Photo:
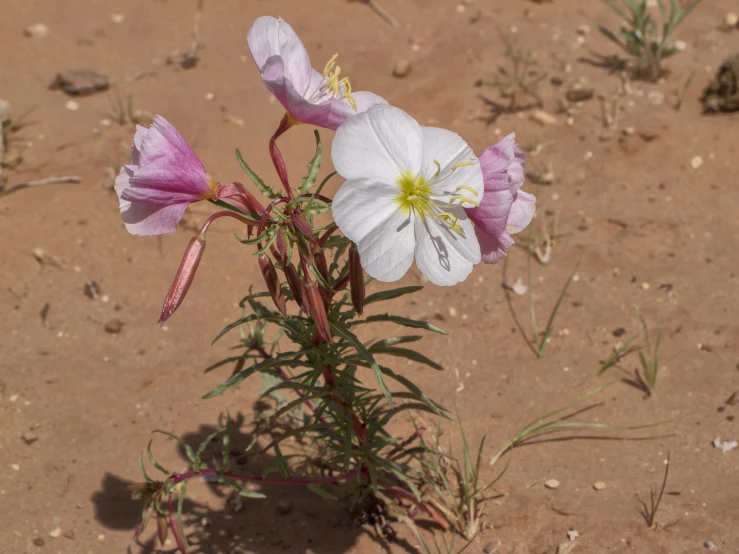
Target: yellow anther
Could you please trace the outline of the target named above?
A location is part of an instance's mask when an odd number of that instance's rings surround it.
[[[325,66],[323,72],[323,77],[328,77],[329,74],[333,68],[334,63],[338,56],[338,53],[335,53],[330,59]]]
[[[475,165],[476,162],[472,161],[466,161],[464,162],[460,162],[456,164],[452,167],[452,172],[461,167]]]
[[[476,207],[479,207],[480,204],[476,201],[461,195],[455,195],[450,197],[449,203],[453,205],[455,202],[459,202],[460,207],[464,202],[471,204]]]
[[[437,168],[436,172],[432,178],[432,179],[436,179],[439,175],[441,172],[441,168],[440,163],[436,160],[434,158],[433,162],[436,166]]]
[[[455,191],[456,192],[457,192],[461,190],[466,190],[470,192],[476,197],[480,196],[479,195],[478,191],[471,187],[466,185],[459,185]]]
[[[437,213],[437,218],[448,226],[451,230],[459,235],[464,237],[465,233],[464,229],[458,222],[458,218],[452,214],[447,212],[443,212],[438,214]]]

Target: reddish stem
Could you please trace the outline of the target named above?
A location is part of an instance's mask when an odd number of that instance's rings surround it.
[[[261,235],[264,229],[269,214],[274,207],[282,203],[288,202],[290,198],[282,197],[271,202],[264,211],[263,215],[259,222],[257,230],[257,236]]]
[[[295,485],[318,484],[328,484],[346,480],[354,476],[357,472],[351,471],[335,477],[305,478],[296,478],[264,477],[248,476],[230,472],[221,472],[214,469],[206,468],[195,472],[195,470],[180,474],[172,474],[168,479],[175,485],[185,480],[199,476],[223,476],[234,480],[246,482],[255,482],[267,484]]]
[[[254,225],[254,222],[242,216],[231,211],[224,210],[213,214],[207,219],[201,228],[199,235],[202,237],[204,237],[207,230],[212,223],[216,220],[222,217],[231,217],[236,219],[251,227]]]
[[[289,185],[286,165],[279,149],[276,144],[276,140],[296,122],[287,114],[285,114],[278,128],[270,140],[269,147],[270,155],[276,170],[289,199],[292,199],[293,195]]]

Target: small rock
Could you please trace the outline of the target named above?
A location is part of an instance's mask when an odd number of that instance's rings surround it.
[[[730,29],[736,28],[739,24],[739,15],[733,12],[730,12],[725,15],[724,22],[727,28]]]
[[[637,133],[645,142],[650,142],[658,138],[667,130],[667,126],[661,123],[648,121],[637,128]]]
[[[556,125],[558,122],[557,118],[553,115],[543,110],[537,109],[531,112],[529,117],[533,121],[542,125]]]
[[[112,334],[119,334],[122,330],[124,326],[124,322],[118,319],[114,319],[105,323],[104,328],[105,332]]]
[[[33,540],[33,544],[37,546],[43,546],[45,545],[45,541],[43,538],[39,537],[38,537]]]
[[[654,91],[649,92],[648,96],[649,102],[658,107],[664,103],[665,95],[660,91],[652,90]]]
[[[204,528],[210,527],[211,526],[211,522],[207,517],[203,517],[200,521],[201,526]]]
[[[638,153],[641,149],[643,145],[643,141],[639,137],[635,135],[624,135],[619,138],[618,143],[619,146],[624,153],[631,155]]]
[[[29,431],[24,432],[21,437],[24,442],[28,445],[32,444],[38,440],[38,437],[35,432],[29,430]]]
[[[550,479],[544,482],[544,484],[546,488],[551,489],[556,489],[560,486],[560,482],[558,480],[554,479]]]
[[[61,536],[61,527],[57,526],[49,533],[50,537],[55,538],[59,538],[57,537]]]
[[[69,100],[65,105],[66,108],[71,111],[78,111],[80,106],[79,103],[73,100]]]
[[[501,543],[500,539],[496,539],[496,543],[490,542],[485,545],[482,550],[483,554],[496,554],[499,550],[502,543]]]
[[[715,551],[719,549],[717,547],[712,541],[708,540],[704,542],[704,546],[707,550],[711,551]]]
[[[557,550],[557,554],[570,554],[573,550],[575,547],[577,543],[570,541],[568,542],[562,543],[558,546]]]
[[[560,86],[564,83],[564,79],[560,76],[554,76],[550,78],[550,83],[555,86]]]
[[[614,329],[612,333],[614,337],[618,337],[617,338],[622,336],[626,333],[626,329],[622,327],[621,327]]]
[[[567,531],[568,538],[570,541],[574,541],[575,539],[579,537],[579,532],[576,530],[572,529]]]
[[[112,22],[116,24],[121,24],[125,19],[125,14],[119,13],[112,13],[110,17]]]
[[[234,513],[238,513],[243,510],[243,501],[237,496],[232,498],[231,498],[229,502],[229,506]]]
[[[456,317],[458,314],[457,309],[453,307],[450,307],[448,311],[449,311],[449,315],[452,317]]]
[[[594,490],[599,491],[605,490],[607,487],[606,483],[601,481],[597,481],[593,485]]]
[[[18,464],[11,464],[11,468],[15,471],[19,471],[20,469],[20,465]]]
[[[692,158],[690,163],[692,168],[695,169],[699,169],[703,164],[703,158],[700,156],[694,156],[696,157]]]
[[[73,69],[58,73],[49,86],[49,90],[61,90],[67,94],[75,96],[85,96],[109,89],[109,78],[92,70],[84,69]]]
[[[74,530],[70,529],[63,532],[63,536],[68,539],[70,540],[74,540],[76,538],[76,534]]]
[[[100,287],[96,281],[90,280],[85,283],[84,288],[84,295],[93,300],[99,298],[100,294]]]
[[[215,94],[211,92],[205,94],[205,98],[207,101],[211,101],[215,99]]]
[[[32,38],[44,38],[49,34],[49,30],[48,26],[42,23],[38,23],[27,26],[22,33],[27,37]]]
[[[407,76],[411,71],[412,67],[410,61],[403,59],[396,61],[392,73],[394,77],[399,78],[403,78]]]
[[[290,500],[284,499],[277,502],[276,508],[279,513],[285,515],[289,514],[293,508],[293,502]]]
[[[593,88],[572,88],[566,92],[566,99],[571,103],[586,101],[591,99],[594,97],[595,91]]]
[[[579,25],[577,29],[577,33],[580,35],[585,36],[590,34],[591,30],[590,26],[586,24],[581,24],[583,25]]]

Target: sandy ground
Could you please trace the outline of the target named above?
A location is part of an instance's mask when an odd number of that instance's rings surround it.
[[[163,63],[170,52],[189,48],[194,0],[0,1],[0,96],[10,102],[16,115],[34,109],[11,146],[23,162],[7,172],[9,184],[56,175],[79,175],[83,183],[25,189],[0,199],[0,472],[0,551],[10,553],[172,553],[174,543],[160,549],[148,532],[138,544],[130,538],[140,508],[124,488],[138,477],[137,458],[155,428],[168,429],[194,442],[216,428],[226,409],[242,418],[233,449],[247,446],[258,386],[249,383],[212,402],[199,398],[225,375],[201,371],[227,353],[228,341],[209,348],[211,337],[238,314],[236,303],[250,285],[262,286],[254,263],[224,225],[212,231],[206,256],[185,304],[165,327],[154,324],[185,245],[210,208],[193,206],[180,232],[160,238],[136,238],[125,233],[107,173],[125,161],[133,126],[103,123],[117,95],[131,95],[134,108],[167,116],[193,145],[212,174],[222,182],[245,180],[231,152],[238,146],[259,173],[272,176],[265,146],[282,113],[269,97],[249,57],[245,34],[256,15],[283,15],[301,35],[317,68],[336,51],[356,90],[371,89],[423,122],[456,130],[478,151],[511,131],[523,146],[542,145],[528,168],[554,172],[554,183],[539,188],[535,233],[555,221],[557,236],[549,265],[533,264],[533,292],[539,320],[544,322],[580,256],[582,262],[564,300],[543,360],[534,357],[514,317],[530,337],[528,297],[507,296],[500,283],[526,277],[527,254],[514,248],[506,266],[479,266],[463,285],[450,290],[431,287],[392,306],[397,314],[426,318],[449,329],[450,336],[426,341],[424,352],[447,367],[445,374],[410,365],[399,368],[444,403],[456,402],[472,441],[487,437],[488,455],[531,419],[567,403],[611,379],[616,381],[581,418],[625,426],[671,421],[646,431],[564,434],[516,450],[486,509],[485,526],[469,552],[500,543],[498,553],[551,553],[577,529],[576,552],[696,553],[710,539],[721,552],[739,552],[739,450],[723,453],[712,447],[713,438],[737,436],[739,408],[725,402],[739,387],[737,160],[739,153],[739,114],[704,116],[697,98],[723,58],[739,49],[739,31],[723,32],[719,26],[734,1],[707,0],[677,33],[688,48],[668,63],[671,73],[661,84],[632,83],[625,93],[619,75],[588,63],[593,53],[616,53],[595,28],[599,23],[616,24],[613,14],[595,0],[469,2],[461,14],[456,1],[402,0],[385,4],[402,25],[394,30],[359,3],[340,0],[206,1],[202,18],[200,63],[188,70]],[[201,536],[194,553],[415,552],[416,542],[400,529],[405,542],[386,546],[353,522],[344,505],[322,501],[306,491],[267,490],[269,500],[248,502],[236,513],[213,491],[200,486],[187,498],[193,532]],[[549,73],[538,89],[557,125],[539,125],[527,111],[503,114],[488,125],[480,119],[489,113],[479,94],[497,99],[496,90],[473,86],[506,63],[498,28],[538,55],[538,70]],[[641,329],[636,304],[655,337],[662,330],[658,391],[652,399],[626,382],[639,364],[634,353],[599,379],[596,369],[615,345]],[[113,91],[76,99],[79,110],[67,110],[68,95],[47,88],[55,73],[68,68],[91,68],[117,81]],[[656,531],[646,528],[637,504],[661,478],[668,452],[673,464]],[[292,174],[301,172],[312,151],[312,128],[292,130],[280,143]],[[597,96],[574,107],[571,115],[556,113],[570,86],[584,82]],[[165,465],[180,470],[186,466],[172,442],[157,438],[153,449]],[[617,123],[608,130],[597,95],[619,102]],[[33,23],[46,23],[49,36],[29,39],[22,30]],[[401,80],[391,75],[398,59],[410,60],[413,71]],[[90,299],[83,292],[87,281],[96,281],[104,298]],[[672,103],[692,73],[681,110]],[[118,334],[104,331],[112,319],[124,323]],[[276,511],[278,501],[294,501],[287,515]],[[419,284],[421,276],[413,269],[402,283]],[[561,482],[555,491],[542,485],[549,478]],[[33,257],[34,248],[45,251],[44,264]],[[30,445],[21,437],[30,430],[37,438]],[[502,469],[485,466],[485,479]],[[459,443],[450,426],[445,437]]]

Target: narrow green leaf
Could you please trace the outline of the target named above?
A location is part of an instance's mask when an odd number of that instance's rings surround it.
[[[423,329],[441,334],[447,335],[448,333],[439,327],[424,321],[416,320],[398,316],[392,316],[388,314],[381,314],[367,317],[363,319],[349,322],[348,326],[352,326],[375,322],[391,322],[403,326],[411,328],[418,328]]]
[[[308,165],[308,174],[303,179],[301,187],[298,190],[298,196],[305,194],[314,186],[321,165],[322,157],[322,144],[318,130],[314,130],[314,133],[316,141],[316,150],[314,156]]]
[[[445,369],[441,365],[422,354],[411,349],[373,345],[369,350],[374,354],[385,354],[406,359],[429,366],[439,371],[443,371]]]
[[[201,398],[205,399],[209,399],[219,395],[239,384],[251,375],[258,371],[281,365],[285,365],[287,361],[280,356],[269,358],[253,364],[252,366],[232,376],[223,383],[210,391]]]
[[[319,486],[315,484],[311,483],[312,484],[308,484],[306,488],[315,494],[326,500],[338,501],[339,499],[335,496],[329,493]]]
[[[182,446],[185,451],[186,456],[193,464],[197,464],[200,460],[195,454],[191,446],[181,438],[177,436],[172,433],[162,430],[154,430],[153,433],[157,433],[162,434],[178,442]]]
[[[266,498],[265,494],[254,491],[250,491],[246,489],[239,483],[235,480],[229,477],[223,475],[219,475],[218,478],[219,482],[229,486],[235,490],[236,490],[239,495],[244,497],[260,499]]]
[[[553,329],[554,323],[560,307],[565,297],[567,291],[577,271],[582,260],[582,255],[581,255],[563,288],[552,311],[545,330],[541,338],[538,349],[539,349],[539,357],[543,356],[547,341]]]
[[[366,305],[376,302],[388,300],[400,297],[409,294],[417,292],[423,289],[423,286],[408,286],[374,293],[366,297],[365,304]]]
[[[269,185],[265,184],[263,180],[252,170],[243,158],[238,148],[236,150],[236,156],[239,164],[262,194],[273,200],[280,197]]]
[[[394,405],[393,404],[392,396],[384,381],[380,368],[372,355],[357,337],[341,324],[330,322],[329,323],[334,333],[348,341],[353,346],[357,353],[364,359],[375,374],[380,390],[385,396],[390,406]]]
[[[139,460],[139,466],[142,473],[142,474],[147,482],[153,481],[152,480],[148,475],[145,469],[143,461],[143,453],[140,453]]]
[[[219,429],[208,436],[205,440],[201,442],[196,452],[196,456],[199,461],[202,455],[210,442],[216,438],[219,435],[225,431],[225,429]]]
[[[153,441],[153,439],[149,441],[147,448],[147,453],[150,464],[162,473],[166,475],[170,475],[170,472],[167,470],[156,461],[151,450],[151,446]]]
[[[186,490],[188,481],[184,480],[180,486],[180,490],[178,494],[177,515],[177,524],[186,549],[189,548],[189,545],[187,537],[185,533],[182,518],[182,513],[184,502],[186,495]]]
[[[422,339],[424,337],[417,335],[412,335],[408,336],[403,336],[391,337],[384,339],[376,341],[370,348],[371,349],[377,347],[384,347],[407,343],[416,342]]]

